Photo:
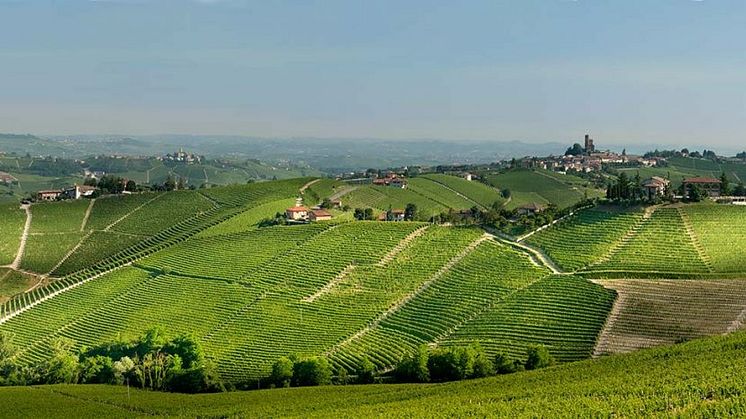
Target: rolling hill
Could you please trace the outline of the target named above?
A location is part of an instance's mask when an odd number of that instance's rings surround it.
[[[0,395],[6,408],[23,417],[74,417],[81,416],[134,417],[157,416],[180,417],[389,417],[535,417],[538,412],[547,417],[727,417],[742,416],[746,410],[741,373],[746,366],[746,337],[742,331],[729,336],[704,339],[674,346],[646,350],[624,355],[607,357],[540,370],[484,379],[441,384],[392,384],[279,389],[206,395],[190,395],[154,392],[101,385],[72,386],[68,385],[0,388]]]
[[[513,169],[497,174],[485,174],[485,180],[494,187],[500,190],[509,189],[511,193],[511,201],[507,204],[507,209],[513,209],[529,203],[554,204],[561,208],[567,208],[586,198],[593,198],[603,196],[603,191],[593,188],[586,180],[570,175],[562,175],[551,171],[540,169],[529,170],[525,169]]]
[[[283,356],[325,357],[335,370],[353,371],[369,360],[376,372],[385,375],[420,347],[455,348],[478,344],[490,358],[503,353],[516,360],[532,345],[543,345],[560,364],[739,330],[745,312],[741,234],[746,207],[709,204],[654,206],[648,208],[599,206],[583,209],[514,241],[495,236],[477,227],[459,227],[418,222],[352,221],[348,216],[311,224],[259,226],[259,222],[302,198],[309,206],[327,197],[340,197],[346,205],[374,191],[384,197],[375,202],[377,208],[418,198],[424,207],[436,211],[461,205],[486,206],[500,194],[495,188],[446,175],[428,175],[412,179],[408,188],[348,184],[337,180],[304,178],[188,191],[155,193],[31,205],[27,212],[8,205],[0,229],[14,237],[0,248],[5,265],[0,268],[0,291],[6,293],[0,309],[0,332],[11,332],[20,351],[15,359],[25,365],[44,363],[56,338],[69,338],[75,350],[136,337],[156,326],[196,338],[224,381],[241,388],[265,387],[274,361]],[[548,380],[581,380],[576,375],[620,361],[605,360],[471,383],[449,384],[455,393],[479,386],[492,395],[495,385],[518,389],[538,374]],[[423,406],[414,399],[390,407],[405,414]],[[372,387],[359,390],[364,398],[373,388],[385,393],[411,387]],[[521,407],[487,404],[505,414]],[[411,391],[437,391],[438,386],[420,386]],[[118,392],[90,388],[102,397]],[[626,412],[613,402],[604,408]],[[62,393],[87,391],[60,387]],[[614,380],[608,375],[594,380]]]

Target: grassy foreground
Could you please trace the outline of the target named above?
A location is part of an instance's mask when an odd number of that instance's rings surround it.
[[[204,395],[170,394],[132,390],[129,396],[126,388],[110,386],[53,386],[0,388],[1,416],[16,417],[132,417],[136,416],[307,417],[402,417],[497,416],[584,417],[637,416],[715,417],[746,416],[746,333],[740,332],[729,336],[711,338],[619,356],[580,362],[542,370],[486,379],[443,384],[411,385],[379,385],[283,389]]]

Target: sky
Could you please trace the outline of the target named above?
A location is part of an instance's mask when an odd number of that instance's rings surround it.
[[[706,144],[735,147],[746,142],[746,2],[742,0],[518,0],[508,1],[326,0],[322,1],[158,0],[0,0],[0,132],[51,134],[98,133],[145,134],[181,133],[246,135],[272,137],[419,138],[540,142],[577,139],[589,131],[598,143],[661,144]]]

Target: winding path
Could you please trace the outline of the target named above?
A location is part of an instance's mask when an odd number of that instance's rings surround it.
[[[25,210],[26,214],[26,220],[20,242],[18,251],[14,260],[10,266],[9,264],[9,268],[14,270],[18,270],[20,266],[21,261],[25,252],[25,249],[30,229],[32,219],[32,215],[30,205],[27,204],[20,207]]]

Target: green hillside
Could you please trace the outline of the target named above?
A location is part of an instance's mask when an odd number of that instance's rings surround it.
[[[500,190],[509,189],[511,193],[511,201],[506,205],[509,210],[529,203],[554,204],[561,208],[569,207],[586,198],[586,196],[590,198],[602,196],[603,192],[594,188],[582,179],[569,175],[561,175],[541,169],[530,170],[522,169],[515,169],[497,174],[486,174],[485,178],[488,183]]]
[[[560,417],[735,417],[746,415],[746,400],[740,373],[746,368],[746,336],[740,332],[729,336],[704,339],[683,344],[592,360],[542,370],[471,381],[436,384],[341,386],[314,388],[282,389],[203,395],[170,394],[99,385],[19,387],[0,388],[0,395],[5,407],[22,417],[71,417],[90,416],[125,417],[156,416],[187,417],[371,417],[375,416],[394,417]]]

